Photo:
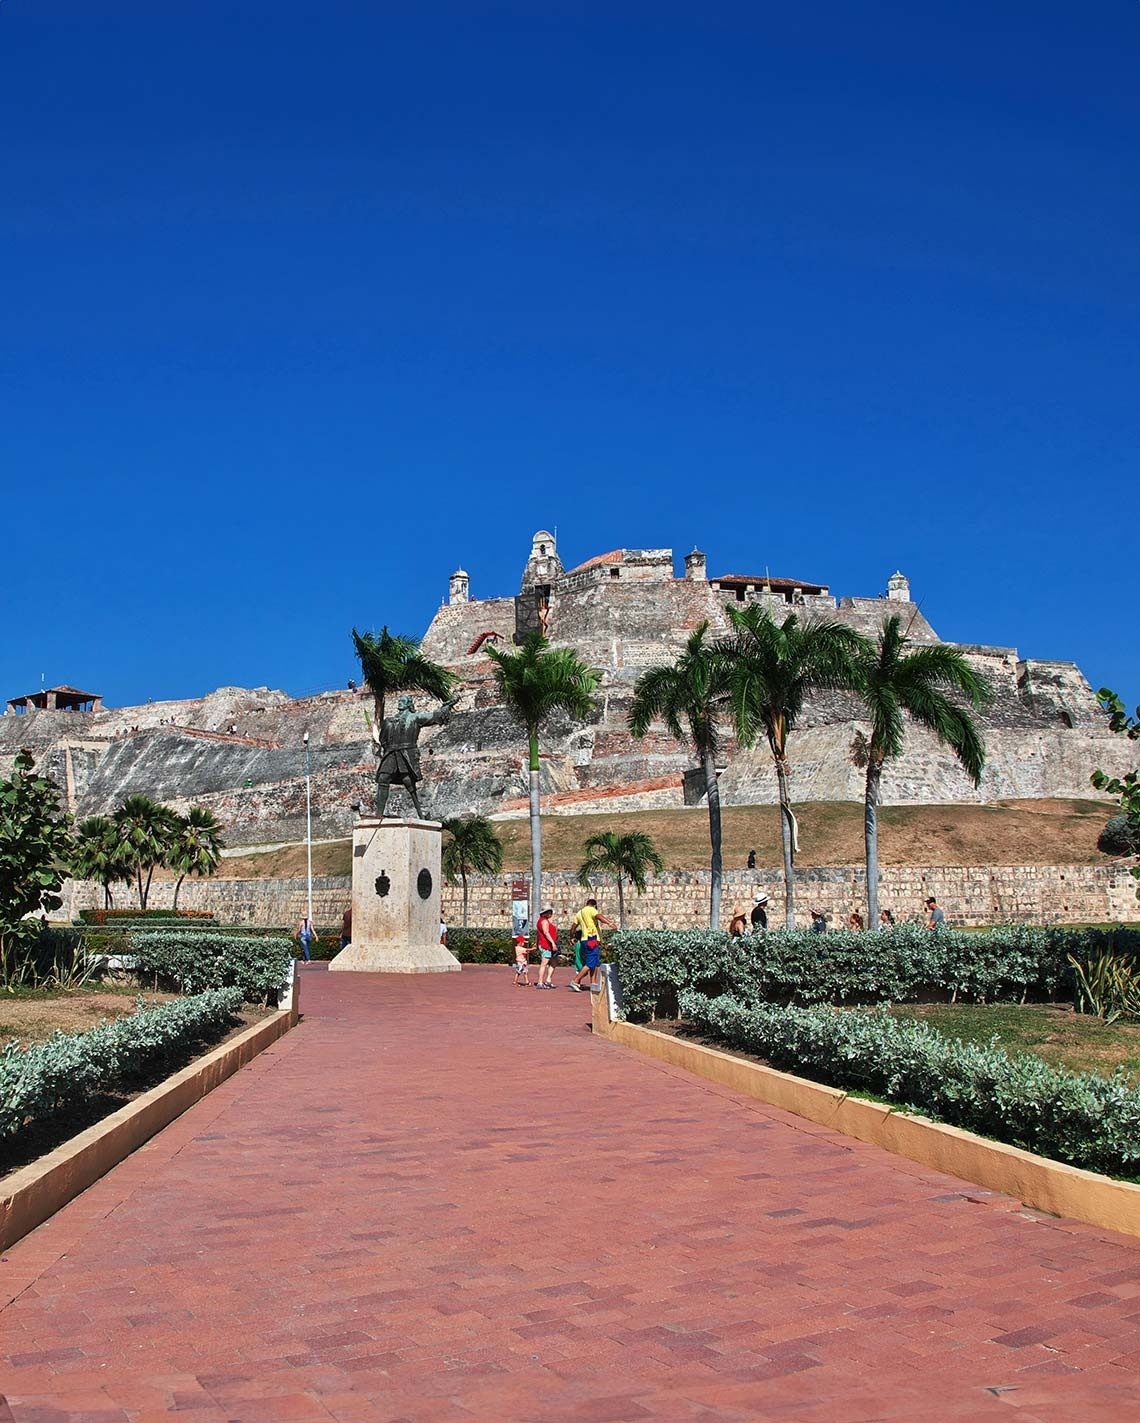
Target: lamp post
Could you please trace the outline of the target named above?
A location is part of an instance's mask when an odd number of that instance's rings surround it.
[[[306,810],[307,832],[307,910],[308,922],[311,930],[313,923],[312,871],[312,831],[309,732],[305,731],[303,739],[305,754]]]

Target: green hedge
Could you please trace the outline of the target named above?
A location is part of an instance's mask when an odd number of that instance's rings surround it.
[[[45,1118],[84,1101],[90,1094],[132,1087],[162,1068],[178,1063],[197,1043],[215,1040],[228,1031],[243,1001],[238,988],[221,988],[149,1008],[141,1004],[136,1012],[78,1034],[57,1033],[45,1041],[26,1048],[11,1042],[0,1051],[0,1138],[10,1137],[32,1120]]]
[[[513,938],[509,931],[497,928],[481,928],[459,929],[448,927],[448,948],[461,963],[513,964],[515,959]],[[568,926],[560,932],[559,943],[563,963],[573,963],[573,935]],[[609,961],[612,956],[609,950],[610,936],[602,935],[602,961]],[[537,958],[533,930],[528,936],[532,958]]]
[[[175,929],[131,933],[125,951],[135,957],[139,983],[150,983],[185,993],[196,993],[210,988],[239,987],[248,1002],[263,1002],[284,984],[297,947],[286,936],[238,935],[223,930],[211,932]]]
[[[1004,925],[973,932],[943,929],[933,933],[918,925],[901,925],[890,931],[834,932],[818,935],[806,930],[778,930],[734,941],[724,932],[705,930],[630,930],[614,933],[613,943],[626,1009],[632,1016],[676,1016],[678,995],[691,988],[711,996],[727,992],[741,998],[795,1004],[900,1002],[941,996],[978,1001],[1049,999],[1061,991],[1072,995],[1068,954],[1083,960],[1108,952],[1140,954],[1140,929],[1052,928]]]
[[[939,1120],[1080,1167],[1117,1176],[1135,1176],[1140,1168],[1140,1090],[1118,1075],[1108,1079],[1053,1067],[1032,1056],[1010,1057],[997,1047],[957,1042],[921,1022],[897,1020],[883,1010],[846,1010],[822,1006],[802,1008],[746,1003],[724,996],[710,999],[699,993],[686,991],[681,998],[681,1010],[692,1025],[724,1045],[761,1056],[774,1066],[843,1088],[866,1091]]]
[[[211,911],[199,910],[147,909],[126,908],[122,909],[96,909],[80,910],[79,919],[83,924],[103,925],[109,922],[123,923],[136,921],[141,922],[157,920],[194,920],[218,923]]]

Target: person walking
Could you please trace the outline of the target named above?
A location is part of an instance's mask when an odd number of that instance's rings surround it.
[[[765,893],[760,893],[754,897],[754,901],[750,916],[750,920],[753,933],[765,932],[768,927],[768,921],[766,907],[769,896]]]
[[[339,943],[340,950],[343,950],[351,942],[352,926],[352,911],[351,906],[344,911],[342,918],[342,925]]]
[[[946,926],[946,918],[942,909],[938,906],[935,897],[931,896],[926,899],[925,904],[926,917],[925,922],[928,929],[934,932]]]
[[[864,923],[862,915],[858,910],[853,908],[848,919],[848,931],[857,932],[864,930]]]
[[[588,978],[591,991],[595,990],[601,961],[601,950],[599,938],[599,926],[603,925],[610,928],[618,927],[598,911],[596,898],[590,898],[575,915],[575,923],[579,929],[583,946],[583,967],[568,986],[574,991],[582,991],[582,979]]]
[[[553,989],[555,961],[558,953],[558,930],[553,918],[553,908],[546,908],[541,911],[536,928],[537,945],[540,955],[539,981],[535,987],[540,989]]]
[[[881,930],[889,930],[895,928],[895,917],[893,913],[890,909],[881,909],[879,919],[879,926]]]
[[[748,853],[746,867],[749,870],[754,870],[756,867],[756,853],[755,849],[750,849]]]
[[[827,932],[827,917],[825,912],[821,909],[811,908],[809,912],[811,916],[810,932],[818,934],[823,934]]]
[[[293,936],[301,947],[304,963],[311,963],[311,946],[319,940],[309,917],[304,917],[300,922]]]
[[[748,930],[748,921],[741,906],[737,905],[734,908],[729,927],[730,936],[734,939],[739,939],[744,937]]]
[[[529,954],[526,934],[517,934],[514,939],[516,986],[529,986]]]

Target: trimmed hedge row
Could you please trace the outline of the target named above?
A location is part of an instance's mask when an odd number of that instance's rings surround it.
[[[681,994],[681,1009],[690,1024],[726,1046],[761,1056],[774,1066],[843,1088],[867,1091],[944,1122],[1074,1165],[1115,1176],[1135,1176],[1140,1169],[1140,1088],[1130,1086],[1121,1074],[1108,1079],[1053,1067],[1032,1056],[1011,1057],[997,1047],[962,1043],[944,1036],[925,1023],[897,1020],[885,1011],[746,1004],[724,995],[711,999],[692,991]]]
[[[296,948],[288,937],[235,935],[224,931],[170,929],[129,934],[126,952],[135,957],[138,979],[185,993],[197,993],[207,989],[235,987],[241,990],[247,1002],[263,1002],[285,983]]]
[[[711,997],[726,993],[746,1001],[759,1000],[791,1004],[903,1002],[936,995],[981,1002],[1054,998],[1062,988],[1071,994],[1070,953],[1082,961],[1106,952],[1140,954],[1140,931],[1004,925],[972,933],[944,928],[934,932],[907,923],[886,931],[812,933],[806,930],[778,930],[734,941],[724,932],[705,930],[630,930],[614,933],[613,944],[627,1012],[634,1016],[676,1016],[679,995],[690,988]]]
[[[33,1119],[42,1118],[79,1103],[93,1093],[131,1087],[163,1067],[176,1062],[200,1042],[215,1040],[227,1032],[243,1002],[238,988],[221,988],[149,1008],[141,1003],[136,1012],[78,1034],[57,1033],[45,1041],[25,1048],[11,1042],[0,1051],[0,1139],[12,1136]]]
[[[509,932],[499,928],[448,928],[448,948],[461,963],[505,964],[513,963],[515,958],[513,937]],[[573,935],[568,926],[560,931],[559,944],[563,962],[573,963]],[[607,951],[610,935],[602,935],[602,959],[608,961],[611,956]],[[536,954],[533,931],[527,935],[531,953]]]
[[[122,909],[87,909],[79,911],[79,920],[84,924],[104,925],[109,922],[120,922],[160,920],[205,920],[217,924],[216,917],[209,910],[189,910],[124,908]]]

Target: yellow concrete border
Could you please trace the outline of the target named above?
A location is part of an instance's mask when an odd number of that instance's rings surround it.
[[[43,1157],[0,1181],[0,1249],[6,1249],[34,1229],[297,1024],[299,1016],[299,985],[295,979],[291,1006],[248,1028]]]
[[[929,1119],[850,1096],[846,1092],[791,1075],[725,1052],[612,1018],[605,990],[593,996],[594,1033],[768,1104],[945,1173],[1010,1196],[1037,1210],[1140,1237],[1140,1187],[1058,1162]]]

